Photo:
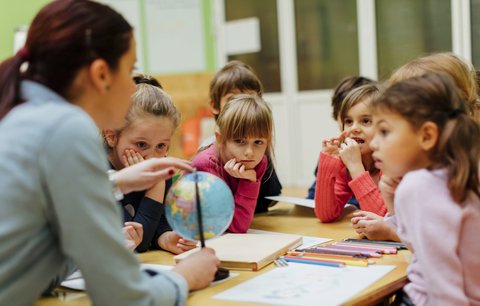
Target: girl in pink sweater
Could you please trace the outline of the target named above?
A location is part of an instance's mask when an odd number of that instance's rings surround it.
[[[412,260],[408,269],[409,283],[403,288],[401,305],[480,305],[480,268],[478,234],[480,230],[480,200],[479,173],[480,151],[480,128],[467,113],[467,104],[448,75],[437,73],[429,73],[422,76],[407,79],[392,86],[378,99],[373,102],[375,129],[374,137],[371,142],[375,164],[384,173],[380,185],[390,216],[390,223],[396,227],[398,235],[413,253]],[[401,182],[395,187],[401,177]]]
[[[234,196],[235,206],[233,219],[228,230],[235,233],[246,233],[253,219],[261,182],[267,168],[267,156],[271,156],[272,150],[273,123],[271,109],[265,101],[256,95],[240,94],[233,97],[222,109],[217,120],[218,130],[215,134],[216,142],[193,158],[193,164],[198,170],[209,172],[223,179],[231,189]]]
[[[371,150],[368,146],[373,133],[372,119],[369,107],[371,100],[379,96],[380,89],[378,84],[370,83],[359,87],[353,90],[345,97],[340,110],[340,116],[343,132],[337,137],[322,142],[323,148],[320,155],[315,194],[315,215],[323,222],[335,221],[342,213],[344,206],[353,194],[358,201],[362,210],[372,212],[381,216],[385,215],[387,211],[377,186],[381,174],[374,166]]]

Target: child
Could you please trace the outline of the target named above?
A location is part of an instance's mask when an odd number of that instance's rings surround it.
[[[480,123],[479,101],[476,74],[471,65],[452,53],[444,52],[446,53],[437,53],[417,58],[398,68],[392,75],[388,81],[390,85],[400,82],[408,78],[419,76],[429,72],[444,72],[450,76],[459,90],[461,96],[467,103],[468,113]],[[388,240],[392,240],[392,233],[384,226],[382,217],[368,212],[356,212],[352,221],[353,226],[358,234],[365,236],[370,239]]]
[[[240,61],[231,61],[224,66],[221,70],[217,72],[210,84],[210,107],[216,121],[221,110],[231,97],[239,93],[250,94],[256,94],[261,98],[263,94],[263,86],[253,70],[250,66]],[[256,212],[267,212],[269,207],[277,203],[265,198],[267,196],[275,196],[281,194],[282,186],[279,180],[274,167],[272,161],[268,160],[267,170],[262,182],[257,200]],[[215,141],[215,136],[213,135],[202,143],[200,150],[209,146]]]
[[[180,115],[170,98],[163,90],[156,79],[149,77],[138,76],[134,78],[137,88],[131,99],[132,104],[126,117],[125,124],[121,129],[117,130],[106,129],[102,132],[109,151],[109,160],[113,169],[119,170],[153,157],[165,157],[168,151],[171,138],[180,121]],[[135,249],[140,252],[146,251],[151,245],[178,254],[195,247],[195,242],[183,239],[170,229],[165,217],[163,204],[165,193],[171,183],[170,181],[161,181],[148,190],[125,195],[121,202],[123,209],[125,222],[134,221],[143,225],[144,236],[141,243]]]
[[[362,85],[368,84],[373,82],[372,80],[361,76],[352,76],[344,79],[339,83],[335,89],[331,100],[332,112],[332,117],[338,124],[340,132],[342,129],[342,125],[339,113],[342,103],[347,94],[352,90]],[[308,191],[307,199],[314,199],[316,184],[316,179],[312,184]],[[354,197],[347,202],[358,206],[358,203]],[[316,178],[318,169],[318,163],[314,172],[315,179]]]
[[[480,122],[480,102],[478,94],[478,87],[477,83],[476,72],[471,64],[463,60],[453,53],[445,52],[443,53],[437,53],[418,58],[413,60],[396,70],[389,79],[388,82],[391,85],[411,77],[419,76],[429,72],[442,72],[448,74],[453,80],[455,85],[459,88],[461,97],[466,101],[468,113],[478,122]]]
[[[252,222],[262,180],[267,168],[267,159],[272,153],[272,143],[273,123],[271,109],[262,98],[255,95],[242,94],[234,96],[222,109],[217,120],[218,128],[216,135],[216,142],[205,150],[200,152],[193,160],[193,164],[198,170],[210,172],[222,178],[231,189],[234,195],[235,205],[234,216],[228,231],[236,233],[245,233]]]
[[[371,116],[369,108],[370,101],[379,95],[380,91],[379,84],[371,83],[352,90],[343,101],[340,111],[343,132],[337,137],[323,141],[323,149],[320,155],[315,196],[315,214],[323,222],[330,222],[335,220],[340,216],[347,201],[354,195],[359,202],[362,210],[370,211],[383,216],[387,211],[377,186],[380,174],[373,164],[372,153],[369,144],[373,131]]]
[[[371,142],[376,166],[380,168],[385,176],[393,179],[403,177],[395,192],[394,206],[388,205],[389,213],[395,216],[391,220],[397,227],[398,235],[414,254],[408,270],[409,283],[404,287],[403,303],[419,305],[478,305],[480,300],[480,263],[478,256],[480,249],[477,236],[480,231],[480,192],[479,188],[480,136],[479,126],[467,113],[468,109],[452,80],[445,74],[429,73],[422,76],[405,80],[392,86],[377,100],[373,102],[375,125],[375,135]]]

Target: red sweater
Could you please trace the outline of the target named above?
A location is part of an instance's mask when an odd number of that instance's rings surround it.
[[[257,174],[257,182],[252,182],[245,179],[241,179],[230,176],[224,169],[224,164],[218,155],[217,147],[214,144],[194,157],[193,161],[193,166],[197,168],[197,170],[211,173],[223,179],[230,188],[234,196],[235,207],[234,208],[234,216],[228,230],[234,233],[245,233],[248,229],[253,219],[261,182],[262,177],[265,173],[267,166],[267,159],[266,155],[254,169]]]
[[[322,152],[319,159],[319,164],[316,181],[315,200],[315,213],[321,222],[330,222],[334,221],[340,216],[347,201],[354,195],[360,205],[360,209],[378,214],[378,215],[383,216],[388,212],[378,187],[367,170],[357,178],[352,180],[347,174],[347,169],[341,160],[331,156]]]

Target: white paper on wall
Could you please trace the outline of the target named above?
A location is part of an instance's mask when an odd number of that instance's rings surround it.
[[[252,17],[248,18],[230,21],[226,23],[226,51],[227,55],[233,55],[259,52],[261,49],[260,30],[260,26],[258,18]]]
[[[206,61],[203,23],[202,4],[200,0],[145,0],[146,12],[146,18],[147,52],[150,71],[152,74],[161,73],[176,73],[202,71],[206,70]]]

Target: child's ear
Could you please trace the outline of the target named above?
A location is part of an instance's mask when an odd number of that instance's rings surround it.
[[[103,132],[104,138],[107,144],[110,148],[114,148],[117,144],[118,140],[118,137],[116,132],[110,129],[105,129],[101,132]]]
[[[420,139],[420,144],[422,148],[426,151],[428,151],[432,149],[436,145],[438,138],[439,135],[438,126],[434,123],[430,121],[426,121],[420,128],[420,135],[419,133]]]
[[[220,110],[215,107],[213,99],[210,100],[210,105],[211,113],[214,115],[219,115],[220,111]]]
[[[222,137],[219,131],[215,131],[216,142],[219,143],[221,143]]]

